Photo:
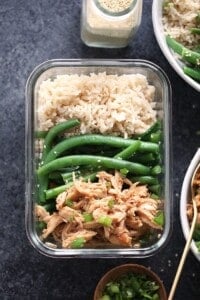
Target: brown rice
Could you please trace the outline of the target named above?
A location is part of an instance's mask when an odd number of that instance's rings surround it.
[[[181,43],[190,48],[197,46],[200,42],[200,36],[198,35],[191,34],[190,29],[194,27],[197,27],[196,18],[200,10],[200,0],[172,0],[166,1],[164,0],[164,4],[163,19],[164,29],[165,33],[169,35],[174,38]]]
[[[47,130],[56,124],[71,118],[78,118],[81,122],[79,132],[83,134],[88,133],[93,133],[98,132],[102,134],[108,134],[110,133],[127,137],[136,134],[142,133],[148,129],[156,120],[156,112],[154,98],[155,87],[149,84],[146,77],[140,74],[108,75],[104,73],[93,74],[93,73],[89,75],[59,75],[53,80],[49,79],[41,83],[38,96],[38,118],[39,130]]]

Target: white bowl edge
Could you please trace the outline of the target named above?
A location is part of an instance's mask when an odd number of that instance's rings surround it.
[[[182,229],[186,241],[189,233],[189,229],[190,229],[186,213],[186,208],[188,199],[188,195],[190,187],[190,182],[192,177],[193,171],[194,173],[195,168],[200,160],[200,149],[199,147],[192,159],[188,168],[186,172],[182,186],[181,192],[180,203],[180,217]],[[194,242],[192,240],[191,249],[196,258],[200,261],[200,252],[198,252],[197,248]]]
[[[165,39],[162,22],[162,9],[163,1],[165,0],[153,0],[152,9],[152,19],[155,36],[161,50],[168,61],[172,67],[183,80],[185,81],[197,91],[200,92],[200,83],[198,83],[188,76],[184,74],[184,73],[181,66],[182,65],[180,61],[178,61],[172,53],[172,52],[167,45]]]

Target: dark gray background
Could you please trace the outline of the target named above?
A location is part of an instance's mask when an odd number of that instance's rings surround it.
[[[172,69],[162,54],[155,39],[153,32],[151,14],[152,0],[144,0],[144,5],[142,23],[136,37],[128,48],[117,50],[95,49],[86,47],[80,40],[80,1],[60,0],[1,0],[0,5],[0,145],[0,277],[0,299],[65,299],[78,300],[91,299],[96,285],[103,273],[113,267],[127,262],[132,263],[141,263],[150,267],[160,275],[168,291],[171,285],[185,241],[180,226],[179,211],[180,191],[184,175],[190,161],[200,144],[200,138],[197,133],[200,129],[200,100],[199,94],[185,83]],[[24,186],[25,178],[24,174],[25,104],[24,90],[27,78],[35,66],[44,61],[53,58],[137,58],[150,60],[164,69],[171,81],[173,93],[172,105],[173,109],[173,142],[174,174],[172,179],[174,190],[173,232],[170,240],[164,249],[151,258],[135,259],[53,259],[42,256],[31,246],[26,236],[24,222]],[[175,300],[194,300],[200,299],[200,265],[190,252],[176,294]]]

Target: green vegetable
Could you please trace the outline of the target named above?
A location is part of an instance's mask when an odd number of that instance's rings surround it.
[[[157,185],[158,183],[158,179],[152,176],[133,176],[135,177],[130,177],[130,180],[134,182],[138,182],[142,184]]]
[[[99,223],[106,227],[110,227],[112,223],[112,219],[108,216],[101,216],[100,218],[99,216],[98,223]]]
[[[125,300],[130,299],[145,300],[158,300],[160,299],[158,291],[159,290],[159,286],[146,275],[144,274],[139,274],[129,273],[127,274],[121,276],[121,277],[114,281],[112,281],[106,284],[101,300],[104,299],[116,300],[117,299]]]
[[[149,190],[157,195],[160,195],[161,191],[161,187],[158,183],[157,185],[151,185],[149,186]]]
[[[161,166],[159,165],[155,166],[154,166],[151,171],[151,175],[157,175],[161,174],[162,170]]]
[[[55,137],[60,133],[67,128],[79,125],[79,121],[75,119],[54,126],[47,134],[45,140],[45,146],[43,152],[43,163],[37,171],[39,198],[39,203],[45,203],[46,200],[54,198],[59,194],[64,191],[72,185],[72,171],[75,171],[75,176],[79,175],[83,177],[83,180],[89,180],[94,181],[96,178],[96,174],[99,170],[106,169],[114,169],[119,170],[125,177],[128,173],[133,174],[139,177],[151,177],[159,175],[161,171],[161,167],[155,164],[160,161],[159,154],[159,138],[161,125],[159,121],[154,124],[146,133],[143,137],[148,141],[128,139],[113,136],[105,136],[94,134],[69,137],[69,138],[57,144],[51,149]],[[60,158],[56,158],[72,148],[82,149],[80,147],[84,145],[98,145],[102,147],[102,143],[107,146],[108,146],[124,149],[114,156],[114,158],[105,156],[85,155],[80,154],[76,155],[64,156]],[[67,184],[48,189],[48,180],[53,180],[53,183],[62,184],[62,178]],[[93,173],[85,176],[82,171],[88,173],[88,164]],[[137,154],[139,159],[143,160],[145,164],[137,163]],[[157,185],[157,180],[150,179],[152,185]],[[134,162],[126,160],[124,160],[129,158],[134,159]],[[149,139],[153,140],[155,142],[149,142]],[[83,166],[81,170],[79,166]]]
[[[125,149],[114,156],[114,158],[125,160],[126,160],[136,152],[139,148],[141,144],[142,143],[138,140],[139,141],[133,141],[133,143]]]
[[[132,144],[133,149],[131,149],[131,152],[137,151],[142,152],[151,152],[158,153],[159,151],[159,145],[155,143],[148,142],[135,140],[131,139],[126,139],[119,137],[109,136],[105,136],[96,134],[90,134],[92,135],[87,134],[87,135],[74,136],[70,138],[66,139],[59,143],[54,147],[52,149],[47,156],[44,161],[45,164],[59,157],[65,152],[71,149],[76,147],[80,147],[84,145],[108,145],[111,147],[121,148],[125,148],[131,146]]]
[[[91,213],[84,212],[83,215],[83,217],[85,222],[89,222],[93,220],[93,217]]]
[[[61,193],[65,191],[73,185],[73,184],[72,180],[70,183],[69,181],[66,185],[62,185],[54,188],[48,189],[44,191],[45,195],[45,198],[46,200],[51,199],[56,197]],[[96,178],[96,173],[97,172],[93,173],[87,176],[83,177],[84,182],[85,181],[89,179],[90,181],[94,181]]]
[[[198,250],[200,253],[200,241],[196,241],[195,243]]]
[[[61,123],[58,124],[51,128],[48,132],[45,138],[43,148],[41,163],[41,165],[43,164],[46,158],[46,157],[50,150],[53,142],[56,136],[62,132],[74,127],[80,124],[80,122],[76,119],[71,119],[71,120]],[[38,189],[38,196],[40,204],[45,202],[45,195],[44,191],[47,189],[48,185],[48,178],[45,176],[38,175],[37,181]]]
[[[163,2],[163,9],[166,9],[170,6],[168,5],[172,5],[174,4],[170,1],[167,0]]]
[[[200,81],[200,68],[193,68],[186,66],[184,66],[183,69],[184,73],[189,76],[195,80]]]
[[[36,227],[38,231],[41,231],[46,228],[47,224],[46,223],[42,221],[38,221],[36,224]]]
[[[120,173],[125,176],[129,173],[129,170],[126,168],[122,168],[124,169],[120,169]]]
[[[166,41],[169,47],[173,49],[172,50],[181,56],[182,59],[192,64],[197,66],[200,65],[200,53],[193,51],[185,47],[174,39],[169,36],[169,35],[166,37]]]
[[[163,211],[159,211],[161,212],[158,212],[156,216],[154,218],[154,222],[161,226],[165,225],[164,224],[164,215]]]
[[[193,236],[194,240],[199,241],[200,241],[200,224],[197,224],[195,227],[194,233]]]
[[[200,12],[198,12],[196,18],[196,23],[199,24],[200,24]]]
[[[193,51],[200,53],[200,45],[198,45],[194,47]]]
[[[71,248],[77,248],[75,249],[79,248],[82,248],[84,245],[86,241],[85,240],[83,237],[79,237],[75,239],[71,244]]]
[[[35,134],[35,138],[42,139],[44,139],[46,136],[48,132],[46,131],[36,131]]]
[[[108,202],[108,206],[111,210],[112,209],[115,203],[115,200],[114,199],[110,199]]]
[[[150,136],[151,134],[156,132],[161,129],[161,121],[159,120],[157,121],[148,129],[143,133],[141,134],[136,135],[136,138],[143,141],[149,141]]]
[[[110,296],[108,295],[104,295],[103,298],[102,296],[100,300],[111,300]]]
[[[56,196],[65,191],[67,191],[65,190],[73,185],[73,182],[71,182],[65,185],[62,185],[57,187],[45,190],[44,191],[45,197],[45,201],[49,199],[55,198]]]
[[[200,35],[200,28],[191,28],[190,31],[191,29],[191,33]]]
[[[46,156],[49,152],[51,149],[52,144],[55,138],[56,137],[61,133],[67,130],[79,125],[81,123],[76,119],[72,119],[65,122],[60,123],[51,128],[48,132],[45,138],[44,143],[43,149],[42,158],[41,164],[43,164],[43,162],[46,158]]]
[[[66,206],[73,207],[73,203],[74,204],[72,200],[70,199],[66,199],[65,202]]]
[[[141,163],[146,164],[151,164],[151,165],[155,163],[158,158],[158,153],[156,156],[152,153],[137,153],[133,155],[130,160],[132,161]]]
[[[56,159],[40,167],[37,171],[37,175],[39,176],[43,176],[49,174],[49,173],[60,169],[64,167],[70,166],[85,165],[90,165],[98,168],[99,167],[103,167],[107,169],[114,169],[119,170],[125,168],[131,173],[139,175],[141,175],[158,174],[158,169],[160,169],[158,166],[151,169],[141,164],[117,159],[100,156],[84,155],[71,155],[73,156],[68,156]]]
[[[150,134],[149,141],[155,143],[159,143],[161,141],[161,137],[162,135],[161,130],[158,131]]]

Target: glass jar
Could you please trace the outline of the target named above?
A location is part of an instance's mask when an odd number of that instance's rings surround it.
[[[83,41],[86,45],[96,47],[119,48],[127,46],[130,40],[136,32],[140,24],[141,20],[142,10],[142,6],[143,0],[86,0],[82,0],[81,27],[81,37]]]

